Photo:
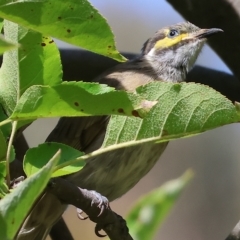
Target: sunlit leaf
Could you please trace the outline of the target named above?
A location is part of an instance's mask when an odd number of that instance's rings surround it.
[[[60,151],[54,155],[52,159],[48,163],[48,164],[39,171],[31,176],[20,184],[19,183],[18,187],[0,201],[0,239],[13,239],[21,225],[23,221],[26,217],[33,204],[42,192],[46,186],[52,174],[54,168],[58,161],[60,157]]]
[[[153,141],[163,141],[194,135],[226,124],[235,123],[240,121],[240,114],[238,108],[229,100],[218,92],[207,86],[191,83],[183,83],[177,84],[158,82],[154,82],[141,87],[137,89],[138,94],[145,99],[153,101],[157,100],[158,102],[149,112],[144,119],[136,118],[131,118],[123,116],[112,116],[108,127],[106,136],[103,147],[114,145],[117,145],[128,142],[129,144],[134,145],[141,143]]]
[[[74,116],[104,115],[111,114],[118,114],[133,115],[133,111],[141,105],[141,100],[137,95],[124,92],[125,91],[117,91],[107,86],[95,83],[73,82],[63,82],[62,84],[51,87],[47,86],[33,86],[24,93],[10,118],[14,120],[29,119],[40,117]]]
[[[67,166],[62,168],[59,167],[63,164],[67,165],[68,163],[69,162],[83,155],[84,154],[75,149],[70,147],[63,144],[52,142],[54,143],[46,143],[42,144],[37,147],[29,149],[26,154],[24,158],[24,163],[23,165],[25,173],[26,173],[28,177],[37,172],[45,165],[46,165],[49,160],[59,149],[61,150],[61,154],[60,158],[56,167],[58,170],[53,172],[52,177],[62,176],[68,174],[73,173],[80,170],[85,164],[84,160]]]
[[[106,21],[90,3],[86,0],[77,1],[73,0],[64,1],[60,0],[33,0],[29,1],[17,0],[13,1],[9,0],[0,0],[0,17],[16,22],[23,26],[40,32],[48,36],[52,36],[59,39],[92,51],[115,59],[119,61],[123,61],[126,59],[116,50],[113,33]]]
[[[59,52],[55,44],[51,38],[46,37],[39,33],[25,28],[5,20],[4,27],[5,39],[15,43],[19,43],[21,47],[4,53],[2,66],[0,70],[0,100],[7,114],[10,115],[15,107],[18,100],[27,88],[33,85],[47,85],[52,86],[60,83],[62,79],[62,72]]]

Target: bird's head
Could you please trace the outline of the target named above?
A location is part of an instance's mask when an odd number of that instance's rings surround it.
[[[195,62],[207,38],[212,35],[219,32],[223,32],[222,30],[217,28],[205,29],[201,29],[194,25],[189,22],[178,23],[178,24],[165,27],[156,32],[154,36],[147,41],[144,45],[142,49],[142,55],[147,61],[156,71],[160,71],[159,77],[161,75],[162,67],[166,73],[166,68],[169,68],[169,74],[167,77],[172,78],[170,73],[175,74],[174,69],[178,70],[183,71],[184,77],[191,68]],[[175,81],[172,79],[162,79],[168,81]],[[185,79],[178,79],[177,82]],[[175,76],[172,77],[175,79]]]

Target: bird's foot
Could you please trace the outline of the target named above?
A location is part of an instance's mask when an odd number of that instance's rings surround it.
[[[88,216],[83,216],[83,212],[84,213],[80,208],[77,208],[77,215],[80,220],[84,220],[88,219]]]
[[[100,213],[98,214],[98,218],[104,211],[105,210],[110,208],[109,202],[107,198],[103,196],[99,193],[93,190],[90,190],[92,191],[88,191],[92,194],[92,199],[91,206],[97,205],[96,206],[100,209]]]

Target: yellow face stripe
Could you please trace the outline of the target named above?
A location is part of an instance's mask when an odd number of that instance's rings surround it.
[[[162,39],[157,41],[154,46],[155,49],[159,49],[166,48],[170,47],[182,41],[182,39],[186,38],[188,35],[188,33],[183,33],[178,35],[178,36],[171,38],[168,37],[167,34],[168,36],[168,31],[166,31],[166,37]]]

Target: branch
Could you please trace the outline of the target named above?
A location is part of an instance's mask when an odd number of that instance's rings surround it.
[[[84,50],[70,49],[61,49],[60,51],[63,68],[63,78],[65,81],[78,80],[90,81],[96,77],[104,71],[118,64],[118,62],[112,59],[93,53]],[[220,92],[232,101],[236,101],[240,102],[240,81],[235,77],[229,74],[223,72],[201,67],[199,66],[195,66],[192,71],[188,74],[187,79],[188,82],[193,82],[200,83],[208,85],[213,88]],[[136,54],[126,53],[122,54],[129,59],[136,57]],[[2,57],[0,55],[0,65],[2,61]],[[177,1],[182,3],[187,0]],[[229,44],[224,43],[224,47]],[[205,0],[201,0],[201,1],[205,2]],[[220,3],[223,0],[219,0]],[[240,53],[239,56],[240,59]]]
[[[185,19],[195,24],[200,27],[206,28],[211,27],[216,27],[220,28],[224,30],[224,34],[219,37],[214,37],[209,39],[208,42],[212,49],[217,52],[217,53],[228,66],[232,71],[237,78],[240,79],[240,70],[239,66],[240,58],[239,46],[240,38],[240,34],[235,33],[240,27],[240,5],[239,1],[227,0],[200,0],[167,0]]]
[[[90,81],[96,77],[104,71],[118,64],[118,62],[109,58],[86,51],[82,50],[71,50],[61,49],[61,57],[63,65],[63,73],[64,71],[63,79],[68,81],[75,80],[79,80]],[[187,75],[187,81],[190,82],[202,83],[203,84],[208,85],[213,88],[220,92],[232,101],[236,101],[240,102],[240,81],[232,75],[222,72],[197,66]],[[137,55],[128,53],[122,54],[130,59],[134,58]]]
[[[89,191],[85,189],[81,189],[76,186],[65,179],[61,178],[55,178],[51,180],[51,181],[47,189],[47,191],[55,195],[59,199],[65,203],[73,205],[82,210],[88,215],[91,220],[97,223],[96,230],[98,231],[102,229],[105,231],[111,240],[132,240],[132,237],[128,234],[128,229],[124,220],[118,215],[112,211],[108,205],[108,203],[104,197],[99,197],[100,195],[93,191]]]
[[[60,219],[52,228],[49,235],[51,236],[51,239],[56,240],[74,240],[72,236],[70,231],[69,231],[68,227],[65,222],[63,218],[61,217]]]
[[[197,66],[188,74],[187,78],[187,82],[195,82],[207,85],[218,91],[232,101],[236,101],[240,102],[240,81],[238,81],[238,79],[231,75],[226,73],[210,69],[198,66]]]

